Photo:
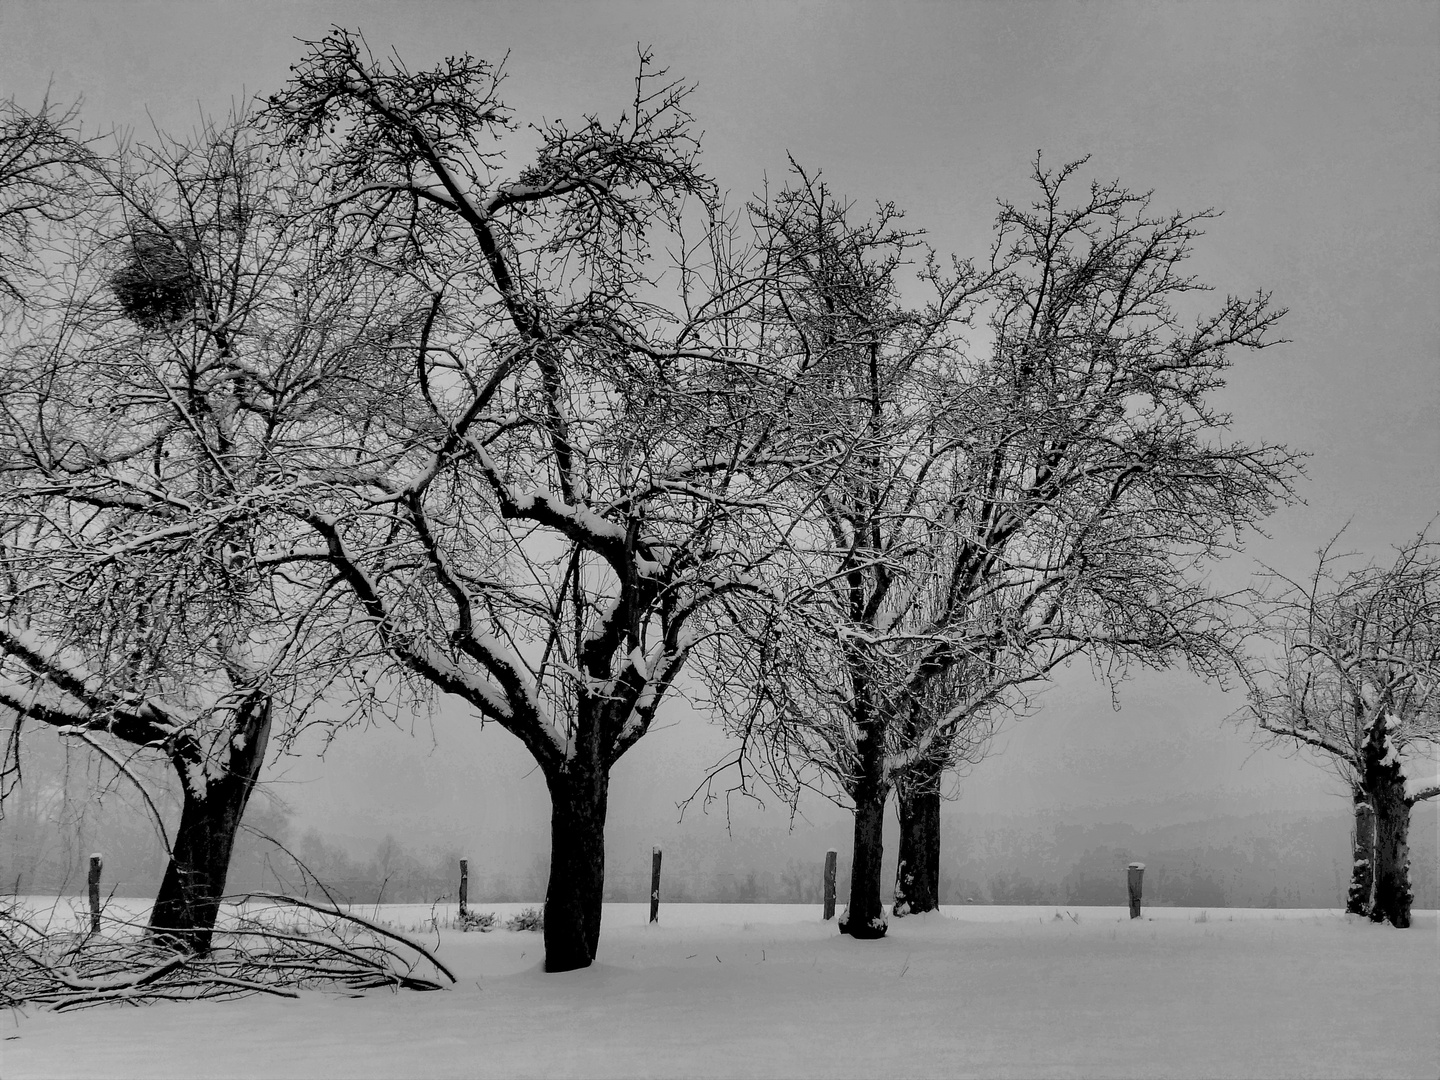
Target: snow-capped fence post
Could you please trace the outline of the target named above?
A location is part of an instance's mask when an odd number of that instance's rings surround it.
[[[463,920],[467,913],[468,895],[468,860],[462,858],[459,862],[460,866],[459,901],[459,916]]]
[[[89,860],[88,883],[88,895],[90,911],[91,933],[98,933],[100,928],[100,912],[99,893],[100,879],[103,863],[102,853],[92,853]]]
[[[1145,864],[1140,862],[1131,862],[1127,868],[1127,882],[1130,912],[1131,919],[1139,918],[1141,911],[1142,881]]]
[[[828,921],[834,917],[836,902],[836,879],[837,853],[836,849],[831,849],[826,852],[824,867],[824,920]]]
[[[650,899],[650,914],[649,919],[650,923],[656,923],[658,919],[659,893],[662,855],[660,847],[653,847],[652,852],[652,869]]]

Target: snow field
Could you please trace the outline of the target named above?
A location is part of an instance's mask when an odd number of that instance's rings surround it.
[[[607,904],[598,962],[588,970],[548,976],[538,968],[544,947],[539,933],[430,931],[460,981],[449,993],[372,993],[358,999],[316,992],[294,1002],[266,998],[11,1016],[0,1034],[0,1075],[10,1080],[32,1077],[745,1076],[1161,1077],[1170,1076],[1434,1077],[1440,1070],[1440,1034],[1433,1019],[1440,994],[1440,943],[1435,912],[1417,913],[1415,928],[1402,932],[1328,911],[1155,908],[1133,922],[1124,908],[963,907],[892,921],[889,937],[870,943],[844,938],[809,905],[661,905],[661,923],[649,927],[645,904]],[[453,917],[453,906],[392,905],[356,910],[406,929]],[[502,918],[533,904],[474,905]]]

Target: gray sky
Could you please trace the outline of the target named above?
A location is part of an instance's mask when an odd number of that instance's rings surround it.
[[[33,106],[46,91],[62,102],[83,95],[88,126],[191,129],[201,112],[223,113],[236,98],[277,88],[303,49],[294,38],[319,38],[333,22],[363,30],[377,54],[393,46],[413,69],[460,50],[492,58],[510,51],[506,96],[521,118],[617,112],[627,101],[637,41],[699,88],[692,107],[705,134],[705,163],[737,201],[784,172],[786,151],[858,200],[893,199],[941,252],[983,253],[998,197],[1027,198],[1027,166],[1038,148],[1052,164],[1091,152],[1094,174],[1153,191],[1159,209],[1219,207],[1192,268],[1222,293],[1270,289],[1291,312],[1280,328],[1289,343],[1239,361],[1222,399],[1241,438],[1284,442],[1311,453],[1303,505],[1279,512],[1224,579],[1243,584],[1257,556],[1290,573],[1303,573],[1315,549],[1349,520],[1348,547],[1376,555],[1412,536],[1440,510],[1440,320],[1440,4],[738,4],[69,4],[7,1],[0,8],[0,94]],[[1220,722],[1241,702],[1182,673],[1141,676],[1122,691],[1120,713],[1082,664],[1064,675],[1037,715],[1001,738],[1002,749],[964,782],[960,810],[994,813],[1114,806],[1116,819],[1147,825],[1165,816],[1259,808],[1335,809],[1337,784],[1321,768],[1254,747],[1245,734]],[[415,740],[388,731],[343,734],[322,765],[300,760],[281,769],[279,789],[306,821],[348,836],[397,835],[500,857],[496,834],[543,838],[548,814],[542,783],[513,739],[450,708]],[[677,703],[671,727],[644,739],[616,771],[610,820],[670,828],[674,807],[725,747],[718,733]]]

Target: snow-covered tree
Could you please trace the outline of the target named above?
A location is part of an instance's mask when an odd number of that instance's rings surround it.
[[[748,669],[755,693],[740,720],[742,785],[753,746],[768,782],[792,800],[806,785],[815,787],[854,809],[855,839],[850,901],[840,927],[856,937],[878,936],[886,930],[878,894],[881,821],[891,781],[886,764],[905,737],[897,718],[909,712],[907,665],[914,645],[911,613],[937,571],[936,556],[945,550],[947,480],[962,449],[940,432],[946,410],[956,405],[953,355],[986,273],[958,263],[942,271],[890,204],[865,221],[792,161],[793,184],[750,209],[767,258],[767,282],[751,315],[764,327],[769,353],[804,357],[803,421],[829,438],[831,451],[823,467],[795,474],[789,487],[791,510],[782,523],[784,556],[769,568],[787,602],[770,617],[736,604],[737,650],[730,663]],[[946,747],[958,747],[1001,680],[989,680],[955,717]],[[977,643],[944,627],[934,635],[978,662]],[[917,261],[924,302],[906,304],[904,269]]]
[[[1432,765],[1440,736],[1440,545],[1423,534],[1398,549],[1393,564],[1344,569],[1345,558],[1334,551],[1338,538],[1321,550],[1314,575],[1300,583],[1275,574],[1270,590],[1256,595],[1260,638],[1246,667],[1250,718],[1274,742],[1307,748],[1335,770],[1351,791],[1355,813],[1353,869],[1346,909],[1400,927],[1409,926],[1412,895],[1409,882],[1408,831],[1411,808],[1440,794],[1440,776],[1415,774],[1416,765]]]
[[[938,777],[950,763],[983,753],[985,728],[1018,693],[1072,656],[1087,655],[1112,679],[1134,663],[1160,667],[1184,659],[1204,674],[1219,674],[1232,643],[1220,601],[1203,586],[1204,570],[1289,492],[1294,460],[1282,447],[1231,442],[1208,396],[1221,385],[1229,348],[1262,348],[1279,314],[1264,296],[1234,298],[1189,323],[1176,308],[1204,287],[1179,272],[1207,214],[1153,216],[1147,198],[1113,184],[1094,184],[1075,206],[1063,202],[1080,162],[1051,173],[1036,163],[1033,206],[1002,205],[991,263],[966,301],[987,313],[986,334],[972,351],[950,332],[928,341],[920,362],[910,357],[915,330],[850,261],[840,283],[812,277],[798,287],[818,314],[793,317],[797,334],[827,346],[852,379],[831,394],[853,411],[852,427],[869,433],[817,489],[810,512],[832,535],[799,562],[821,570],[794,598],[807,624],[781,661],[749,733],[768,750],[761,760],[816,769],[853,799],[857,819],[848,931],[874,937],[886,930],[880,903],[880,824],[888,791],[901,782],[907,868],[938,864]],[[784,644],[761,644],[756,656],[778,656]]]
[[[291,212],[308,184],[292,160],[278,160],[242,116],[189,142],[117,148],[87,161],[86,206],[63,245],[52,238],[45,289],[29,297],[25,319],[6,325],[0,399],[0,701],[13,715],[7,765],[16,770],[23,725],[42,723],[87,746],[143,788],[150,759],[169,761],[184,797],[173,837],[155,817],[171,859],[151,916],[151,927],[183,948],[206,950],[236,835],[274,725],[288,733],[313,694],[338,670],[300,632],[324,613],[305,606],[306,593],[268,570],[260,552],[276,518],[266,515],[267,500],[293,481],[280,458],[356,423],[346,380],[384,388],[382,364],[366,376],[362,358],[387,360],[397,332],[409,338],[416,304],[398,305],[393,296],[344,259],[346,234]]]
[[[617,121],[536,125],[523,140],[498,94],[500,71],[470,56],[452,57],[428,72],[372,57],[362,40],[339,30],[312,46],[267,112],[275,130],[314,170],[317,212],[367,226],[375,262],[421,283],[431,296],[423,326],[397,366],[408,378],[404,424],[370,426],[341,451],[291,458],[305,495],[277,503],[313,537],[288,557],[322,560],[374,642],[415,685],[457,697],[520,740],[544,774],[552,803],[551,859],[544,925],[547,971],[588,966],[599,942],[607,795],[614,764],[647,733],[691,653],[719,627],[724,598],[762,588],[756,572],[777,529],[753,527],[783,509],[782,487],[814,454],[810,428],[792,423],[795,358],[768,364],[743,313],[756,286],[719,212],[712,185],[698,169],[685,86],[669,79],[643,54],[633,96]],[[658,238],[669,242],[676,266],[657,258]]]
[[[1226,603],[1203,585],[1209,565],[1242,544],[1244,533],[1291,493],[1295,457],[1281,446],[1243,444],[1226,437],[1230,419],[1211,404],[1235,348],[1263,349],[1282,314],[1263,293],[1190,314],[1193,296],[1210,290],[1182,271],[1209,212],[1154,215],[1148,198],[1116,183],[1095,183],[1073,204],[1064,200],[1082,160],[1048,172],[1036,158],[1031,206],[1001,205],[992,262],[1001,268],[987,299],[989,349],[962,367],[962,395],[941,430],[965,449],[950,480],[948,549],[937,562],[936,588],[913,613],[921,637],[965,625],[971,647],[959,651],[926,641],[911,665],[896,775],[927,798],[900,800],[902,839],[918,828],[925,840],[908,845],[938,865],[938,810],[933,793],[940,760],[968,764],[981,755],[1000,713],[974,714],[967,702],[998,700],[1009,708],[1025,707],[1024,691],[1073,656],[1082,656],[1114,683],[1134,664],[1161,668],[1182,661],[1207,678],[1221,675],[1236,644]]]

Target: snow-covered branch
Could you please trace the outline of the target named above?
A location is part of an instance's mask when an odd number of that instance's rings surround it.
[[[1440,775],[1427,780],[1407,780],[1406,802],[1412,806],[1424,801],[1440,796]]]

